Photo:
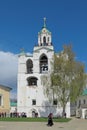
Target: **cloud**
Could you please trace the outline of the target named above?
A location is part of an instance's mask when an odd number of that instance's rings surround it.
[[[7,86],[12,88],[11,94],[12,96],[12,92],[15,96],[16,95],[17,85],[17,75],[18,61],[18,55],[16,54],[14,54],[10,52],[6,52],[0,51],[0,84]]]

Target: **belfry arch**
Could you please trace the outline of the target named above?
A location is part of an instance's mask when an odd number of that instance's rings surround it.
[[[40,69],[40,73],[43,73],[48,71],[48,59],[46,55],[44,54],[43,53],[40,57],[39,62]]]

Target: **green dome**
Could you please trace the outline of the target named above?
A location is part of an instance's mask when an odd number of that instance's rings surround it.
[[[46,27],[46,18],[44,18],[44,24],[41,30],[38,34],[46,33],[51,34],[51,33]]]
[[[43,27],[39,33],[39,34],[44,33],[52,34],[51,33],[46,27]]]

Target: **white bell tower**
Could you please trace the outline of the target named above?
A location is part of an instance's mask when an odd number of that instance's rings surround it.
[[[26,113],[27,117],[35,117],[36,114],[38,114],[38,117],[47,117],[50,112],[55,116],[59,113],[62,113],[62,107],[58,104],[54,104],[54,99],[52,94],[52,102],[50,102],[48,98],[45,94],[44,92],[44,88],[46,87],[42,82],[42,77],[45,75],[49,75],[53,70],[52,64],[54,55],[54,48],[52,44],[52,39],[51,32],[47,29],[46,24],[46,18],[44,18],[44,24],[41,30],[38,34],[38,41],[37,45],[35,45],[33,49],[33,53],[31,55],[24,52],[24,50],[21,51],[23,52],[19,55],[18,64],[18,74],[17,99],[17,112],[20,113]],[[69,112],[69,107],[67,107],[67,115]],[[47,81],[48,83],[48,78]]]

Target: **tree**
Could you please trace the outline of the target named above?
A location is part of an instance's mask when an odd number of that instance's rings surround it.
[[[45,86],[46,86],[45,89],[44,88],[46,94],[48,98],[52,100],[51,97],[52,99],[52,93],[53,95],[53,99],[56,98],[63,108],[63,115],[64,115],[67,102],[70,101],[70,102],[74,102],[80,94],[81,94],[86,83],[85,80],[86,82],[86,75],[84,69],[85,68],[83,63],[82,63],[78,61],[76,61],[75,56],[75,55],[72,50],[72,47],[70,45],[68,46],[65,45],[63,48],[65,49],[59,54],[54,54],[54,56],[52,64],[53,69],[51,70],[53,70],[50,74],[46,75],[43,76],[42,81]]]

